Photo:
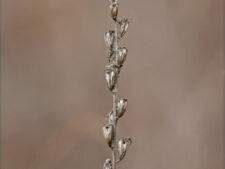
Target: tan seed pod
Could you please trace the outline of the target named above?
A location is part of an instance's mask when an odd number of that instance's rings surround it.
[[[117,104],[117,116],[120,118],[123,116],[126,110],[127,106],[127,99],[120,99]]]
[[[110,91],[114,91],[113,90],[115,86],[116,80],[116,74],[115,70],[111,69],[106,69],[105,72],[105,78],[107,83],[107,87],[108,87]]]
[[[110,4],[111,16],[114,21],[117,21],[118,8],[119,6],[118,7],[118,2],[112,2],[114,3]]]
[[[121,139],[118,141],[118,150],[120,161],[125,157],[127,151],[127,147],[132,143],[131,139],[127,137],[125,137]]]
[[[112,148],[113,145],[112,144],[114,137],[114,132],[113,125],[111,124],[106,124],[108,125],[104,125],[102,128],[103,132],[103,135],[107,144],[108,144],[108,146]]]
[[[124,46],[122,49],[121,47],[118,51],[118,54],[116,56],[116,63],[118,66],[122,66],[126,59],[128,51]]]
[[[113,47],[114,39],[115,39],[114,35],[114,31],[111,30],[107,32],[104,34],[105,45],[106,43],[107,48],[108,48],[112,49]]]
[[[120,37],[123,37],[124,35],[127,31],[129,24],[128,18],[125,18],[119,22],[120,26]]]

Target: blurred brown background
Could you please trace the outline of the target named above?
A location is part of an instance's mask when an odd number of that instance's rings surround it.
[[[105,158],[110,157],[110,151],[104,142],[101,127],[105,122],[105,116],[112,108],[112,97],[106,87],[103,70],[106,63],[106,50],[103,39],[103,34],[113,26],[108,9],[108,0],[11,0],[1,0],[1,72],[2,76],[1,87],[2,91],[1,120],[1,169],[101,169]],[[129,136],[133,138],[133,142],[124,161],[119,165],[117,169],[224,169],[224,39],[224,0],[219,0],[120,0],[119,18],[127,16],[131,22],[129,30],[121,44],[129,49],[128,58],[122,71],[119,85],[120,96],[129,99],[128,110],[119,123],[119,136]]]

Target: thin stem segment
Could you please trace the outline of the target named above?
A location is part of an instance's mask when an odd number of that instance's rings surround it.
[[[116,169],[116,144],[117,146],[116,141],[116,120],[115,120],[113,125],[114,127],[114,138],[113,142],[112,157],[112,169]],[[117,81],[115,85],[115,92],[113,92],[113,114],[115,118],[116,116],[116,105],[118,97],[118,89],[117,91],[118,83],[118,78]],[[118,51],[117,53],[118,49],[118,37],[117,22],[115,22],[115,52],[116,50],[115,55],[117,58]]]

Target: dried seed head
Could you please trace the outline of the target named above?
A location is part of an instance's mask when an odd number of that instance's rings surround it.
[[[118,151],[120,160],[121,160],[125,157],[128,145],[130,145],[132,141],[131,140],[130,138],[126,137],[123,138],[118,141]]]
[[[120,99],[117,104],[117,116],[120,118],[123,116],[126,110],[127,106],[127,99]]]
[[[108,48],[112,49],[113,48],[114,38],[115,40],[114,35],[114,31],[110,30],[111,31],[106,32],[104,36],[105,43]]]
[[[127,31],[129,24],[128,18],[125,18],[119,22],[120,26],[120,37],[123,37],[124,35]]]
[[[112,111],[108,114],[108,118],[109,124],[115,124],[113,123],[117,121],[117,117],[113,114],[113,111]]]
[[[108,49],[107,50],[109,65],[106,66],[105,73],[105,77],[109,90],[113,93],[113,110],[108,115],[108,123],[102,127],[103,131],[103,135],[106,142],[109,146],[114,151],[114,148],[118,148],[118,151],[119,159],[115,159],[114,152],[113,154],[113,160],[109,159],[106,159],[102,169],[111,169],[120,161],[125,157],[128,145],[132,142],[130,138],[124,137],[118,141],[118,144],[116,144],[115,132],[114,130],[116,126],[117,120],[123,116],[126,110],[127,106],[127,99],[119,99],[117,103],[117,95],[117,82],[119,77],[120,71],[126,59],[128,50],[124,47],[118,49],[117,41],[124,36],[127,31],[129,23],[127,17],[120,21],[117,18],[119,6],[118,0],[109,0],[110,4],[110,11],[112,19],[115,21],[115,31],[106,32],[104,37],[105,43]]]
[[[103,132],[103,135],[107,144],[108,144],[108,146],[112,148],[112,143],[114,138],[114,134],[113,125],[111,124],[107,124],[106,126],[105,124],[102,128]]]
[[[110,4],[111,16],[114,21],[117,21],[118,8],[119,6],[117,1],[116,1],[114,2],[113,2]]]
[[[124,46],[122,49],[121,47],[118,51],[118,54],[116,56],[116,63],[118,66],[122,66],[126,59],[127,55],[128,49],[127,50]]]
[[[110,91],[113,91],[114,88],[116,83],[116,74],[115,70],[111,69],[106,69],[105,72],[105,77],[107,84],[108,87]]]

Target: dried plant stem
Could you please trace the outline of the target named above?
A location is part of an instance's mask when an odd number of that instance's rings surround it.
[[[115,120],[113,125],[114,131],[114,137],[113,141],[112,156],[112,169],[116,169],[116,123]],[[116,107],[117,93],[113,93],[113,112],[115,116],[116,112],[116,108],[115,110]]]
[[[114,121],[114,134],[115,134],[113,142],[114,145],[112,151],[112,169],[116,169],[116,121]],[[117,81],[115,85],[115,92],[113,92],[113,111],[115,118],[116,116],[116,105],[118,97],[118,88],[117,90],[118,84],[118,78]],[[115,46],[116,56],[118,52],[117,53],[118,49],[118,37],[117,24],[115,21]]]
[[[108,0],[111,2],[110,7],[111,11],[111,15],[114,21],[115,25],[114,30],[111,30],[105,33],[105,42],[108,49],[108,57],[109,65],[106,66],[105,75],[107,85],[112,94],[113,98],[113,106],[112,110],[108,115],[108,124],[103,126],[103,134],[107,143],[112,151],[112,159],[106,159],[102,169],[116,169],[116,164],[122,161],[125,155],[127,150],[127,146],[131,144],[131,139],[127,137],[121,138],[117,144],[116,133],[116,128],[117,122],[124,114],[126,110],[127,104],[127,99],[122,99],[118,97],[118,82],[120,71],[126,58],[127,54],[127,49],[124,47],[119,49],[119,41],[126,32],[128,27],[129,22],[127,18],[125,18],[122,20],[118,21],[117,16],[118,8],[118,4],[117,0]]]
[[[115,120],[113,125],[114,135],[113,142],[112,155],[112,169],[116,169],[116,124]],[[116,108],[115,110],[116,105],[116,101],[117,93],[113,93],[113,114],[115,114],[116,110],[115,112]]]

